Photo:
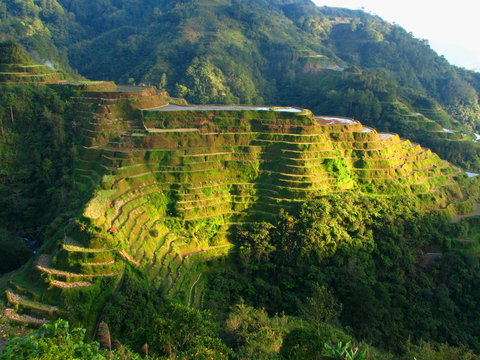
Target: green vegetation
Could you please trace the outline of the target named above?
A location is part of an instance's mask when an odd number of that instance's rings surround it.
[[[419,214],[417,201],[374,199],[349,194],[348,196],[331,196],[306,202],[296,214],[281,213],[273,224],[247,226],[237,232],[238,252],[233,255],[234,266],[210,277],[207,300],[210,308],[222,308],[243,299],[251,306],[266,308],[271,314],[283,312],[300,315],[309,324],[285,336],[281,353],[292,359],[315,358],[315,352],[322,348],[322,341],[335,347],[337,343],[348,341],[346,337],[335,337],[326,341],[325,324],[341,322],[345,326],[349,326],[356,338],[394,352],[401,358],[409,352],[418,354],[419,347],[411,347],[411,341],[431,350],[431,354],[442,351],[434,345],[425,345],[426,341],[445,343],[461,347],[443,351],[460,354],[469,352],[460,348],[465,345],[478,351],[478,329],[469,319],[476,318],[479,307],[476,292],[479,271],[477,257],[469,251],[460,252],[456,249],[459,235],[476,231],[465,223],[453,224],[441,213]],[[430,260],[430,252],[443,254],[436,260]],[[344,219],[339,224],[331,221],[336,219]],[[471,224],[478,223],[478,218],[472,219]]]
[[[72,142],[72,133],[67,129],[70,119],[65,101],[72,94],[68,91],[58,92],[47,86],[38,84],[34,87],[9,85],[0,87],[0,130],[2,137],[0,144],[1,173],[0,180],[0,225],[1,230],[0,241],[5,244],[6,239],[12,239],[12,244],[18,244],[1,253],[3,271],[9,271],[19,266],[18,262],[10,253],[15,247],[19,252],[19,257],[26,261],[26,249],[18,242],[17,237],[28,238],[40,242],[44,239],[47,226],[59,215],[68,216],[68,211],[80,205],[79,195],[73,193],[72,168],[73,151]],[[53,233],[47,233],[49,237]]]
[[[7,41],[0,43],[0,64],[9,64],[11,65],[16,64],[21,64],[26,66],[30,65],[34,65],[30,55],[17,43],[13,41]]]
[[[15,41],[0,43],[0,272],[6,273],[24,263],[23,268],[0,277],[6,300],[1,312],[11,323],[42,328],[27,337],[10,340],[0,359],[142,359],[358,359],[478,359],[480,328],[472,319],[479,318],[479,217],[451,220],[455,215],[476,210],[480,177],[471,177],[425,148],[390,132],[394,132],[437,150],[442,156],[471,171],[480,170],[479,145],[472,136],[479,131],[478,78],[474,73],[454,68],[400,28],[362,12],[316,7],[307,0],[207,0],[147,2],[143,0],[86,2],[74,0],[8,1],[0,3],[0,29],[6,38],[18,39],[35,57],[35,61]],[[134,83],[151,84],[197,103],[275,103],[286,107],[212,108],[188,107],[183,99],[174,99],[152,87]],[[109,77],[132,86],[98,81],[77,83],[62,81],[73,76],[66,57],[83,74],[97,79]],[[320,117],[291,106],[310,108],[316,113],[335,114],[349,118]],[[34,255],[21,238],[40,240]],[[47,59],[66,71],[66,75],[41,64]],[[71,329],[60,317],[87,330]],[[157,109],[172,102],[185,107]],[[103,348],[89,340],[98,336]],[[353,119],[390,133],[382,133]]]
[[[87,328],[89,336],[93,333],[102,310],[120,290],[130,267],[138,268],[168,298],[184,305],[204,306],[210,274],[229,267],[227,255],[232,249],[232,235],[243,237],[240,254],[243,264],[256,264],[267,260],[276,249],[272,228],[261,221],[274,222],[280,208],[294,214],[301,208],[299,215],[305,222],[300,231],[306,242],[298,248],[290,247],[292,257],[297,252],[306,258],[327,260],[336,254],[362,248],[373,250],[377,244],[371,227],[376,201],[411,201],[413,208],[424,211],[439,209],[452,216],[459,210],[470,211],[478,195],[475,189],[476,179],[470,180],[430,151],[392,134],[379,133],[356,121],[315,117],[310,111],[287,108],[254,109],[230,108],[207,109],[187,107],[171,111],[155,110],[171,99],[149,87],[118,87],[113,83],[69,84],[9,85],[4,88],[5,119],[9,120],[2,129],[13,134],[4,138],[6,174],[15,181],[5,182],[5,189],[26,196],[30,185],[42,194],[24,198],[25,203],[37,201],[36,207],[23,206],[17,214],[6,213],[5,228],[18,235],[20,225],[47,229],[39,233],[46,238],[40,253],[23,271],[6,279],[8,307],[4,315],[16,322],[39,325],[61,316]],[[349,193],[352,189],[363,196],[361,202],[368,212],[342,205],[343,199],[331,193]],[[295,313],[297,303],[292,296],[283,306],[258,303],[270,311]],[[331,202],[320,202],[311,208],[301,207],[304,200],[328,195]],[[256,235],[236,229],[232,225],[252,222]],[[35,181],[18,178],[17,168],[26,169]],[[18,123],[8,110],[9,105],[22,116]],[[279,344],[261,350],[267,353],[279,350]],[[51,128],[36,128],[48,120]],[[39,164],[33,155],[38,151],[42,155]],[[214,345],[200,342],[193,347]],[[168,307],[168,312],[175,313],[178,309]],[[58,207],[58,196],[65,202]],[[22,254],[18,248],[16,262]],[[38,222],[29,223],[34,216]]]
[[[0,356],[1,360],[62,360],[66,359],[75,360],[104,360],[108,359],[119,360],[139,360],[143,358],[124,347],[120,344],[117,350],[112,352],[105,349],[100,349],[99,343],[95,342],[85,342],[85,329],[79,328],[75,328],[71,329],[67,321],[59,320],[54,323],[43,325],[42,328],[25,337],[18,337],[11,340]]]
[[[218,324],[214,322],[211,314],[205,311],[201,311],[172,302],[164,297],[161,293],[154,289],[137,273],[133,271],[127,274],[122,291],[107,305],[104,315],[105,321],[110,324],[112,336],[124,339],[125,343],[135,349],[140,349],[146,342],[151,353],[170,359],[175,357],[189,359],[206,359],[210,356],[216,360],[229,359],[232,352],[222,341],[218,335]]]
[[[474,172],[480,172],[480,143],[473,141],[480,130],[480,110],[477,99],[480,83],[479,74],[454,67],[433,51],[425,40],[416,39],[402,28],[360,11],[315,6],[311,1],[228,0],[159,1],[153,4],[145,0],[134,0],[123,2],[108,0],[93,4],[79,0],[19,1],[5,0],[0,9],[2,33],[18,40],[34,55],[40,64],[49,59],[69,74],[68,62],[83,75],[93,79],[112,79],[120,83],[142,83],[151,84],[194,103],[217,103],[276,104],[308,108],[319,114],[334,114],[357,118],[381,131],[391,131],[431,148],[444,158]],[[453,132],[444,132],[443,127]]]

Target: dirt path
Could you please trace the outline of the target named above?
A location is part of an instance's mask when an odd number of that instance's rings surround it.
[[[203,273],[200,273],[200,274],[196,280],[191,286],[190,288],[188,301],[188,305],[192,307],[193,306],[192,299],[193,292],[197,284],[200,280],[201,276],[202,278]]]
[[[480,216],[480,203],[477,203],[477,207],[476,210],[470,213],[464,214],[465,215],[460,215],[456,217],[451,221],[455,223],[457,222],[460,222],[462,219],[475,216]]]

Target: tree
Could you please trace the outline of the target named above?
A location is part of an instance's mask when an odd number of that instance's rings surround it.
[[[164,305],[159,314],[150,324],[147,328],[138,329],[139,332],[149,346],[150,351],[160,355],[175,356],[182,358],[189,358],[200,352],[206,359],[209,353],[214,360],[227,360],[231,350],[226,346],[223,343],[216,333],[217,325],[213,322],[209,313],[190,308],[179,304],[170,303]]]
[[[311,297],[306,298],[304,302],[299,304],[299,311],[302,318],[303,318],[319,333],[320,329],[324,323],[327,323],[338,317],[342,309],[342,306],[327,288],[316,283],[312,287],[312,293]]]
[[[221,69],[220,69],[206,59],[195,58],[190,66],[187,68],[184,79],[183,84],[178,87],[184,86],[187,90],[184,94],[190,102],[199,104],[214,103],[222,104],[238,102],[238,98],[232,96],[230,88],[226,85],[227,81],[225,76]]]
[[[279,316],[269,317],[267,313],[264,309],[256,309],[242,303],[233,307],[226,322],[226,330],[228,335],[232,337],[238,354],[239,358],[243,359],[260,360],[268,360],[275,359],[282,343],[283,337],[288,330],[289,324],[288,318],[284,316]]]
[[[271,239],[270,232],[273,228],[272,224],[264,222],[259,223],[255,223],[242,227],[240,227],[236,233],[236,241],[239,246],[239,253],[241,260],[245,263],[254,263],[267,262],[269,258],[270,253],[275,250],[274,246]]]
[[[168,83],[167,77],[166,73],[162,73],[159,84],[159,89],[163,91],[165,91]]]

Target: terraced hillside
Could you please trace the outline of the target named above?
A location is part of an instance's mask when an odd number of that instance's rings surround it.
[[[272,219],[281,208],[293,210],[304,199],[353,189],[370,196],[419,196],[426,209],[441,208],[450,209],[453,202],[466,200],[454,177],[457,171],[429,150],[393,134],[379,133],[353,119],[315,116],[308,110],[292,108],[233,106],[188,106],[150,87],[119,87],[112,83],[81,85],[82,91],[72,99],[76,122],[75,130],[82,139],[75,168],[75,180],[78,190],[90,195],[81,216],[69,219],[57,229],[58,238],[46,244],[32,266],[36,269],[34,277],[25,272],[10,281],[6,296],[9,306],[4,315],[13,320],[38,325],[61,314],[93,325],[105,301],[119,289],[126,266],[137,267],[171,297],[192,305],[201,305],[205,278],[203,274],[221,263],[232,247],[228,235],[234,225]]]
[[[62,74],[57,72],[53,69],[46,65],[36,65],[14,64],[0,64],[0,84],[29,83],[57,83],[63,80]]]
[[[28,53],[18,44],[12,41],[0,42],[0,85],[14,84],[55,83],[59,83],[63,82],[65,78],[64,74],[54,69],[52,65],[43,65],[35,64]]]

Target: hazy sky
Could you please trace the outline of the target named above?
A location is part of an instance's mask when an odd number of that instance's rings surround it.
[[[323,5],[356,9],[364,7],[365,11],[378,15],[385,20],[397,23],[409,32],[413,33],[415,37],[427,39],[434,50],[448,59],[452,63],[459,66],[480,71],[480,32],[478,28],[480,24],[480,0],[457,0],[453,1],[441,0],[400,0],[396,1],[382,0],[312,0],[319,6]]]

